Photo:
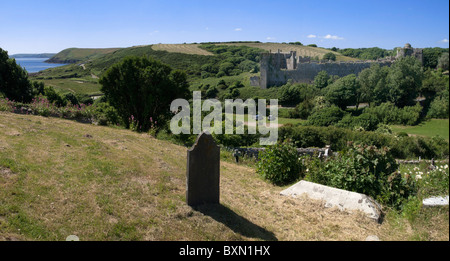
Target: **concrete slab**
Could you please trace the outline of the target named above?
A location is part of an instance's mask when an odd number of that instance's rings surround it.
[[[449,196],[445,196],[447,197],[432,197],[424,199],[423,200],[423,206],[426,207],[444,206],[449,205]]]
[[[323,200],[325,203],[325,207],[333,207],[335,206],[342,210],[352,211],[359,210],[367,214],[368,217],[379,222],[381,217],[381,206],[374,200],[370,197],[366,195],[358,193],[335,188],[302,180],[294,185],[283,191],[280,194],[285,196],[298,197],[305,193],[310,199]]]

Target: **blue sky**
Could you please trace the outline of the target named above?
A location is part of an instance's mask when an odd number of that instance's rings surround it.
[[[215,41],[243,41],[284,42],[299,41],[305,44],[314,43],[321,47],[358,48],[375,46],[390,49],[409,43],[414,47],[449,47],[449,0],[443,0],[376,0],[341,0],[327,1],[278,0],[274,1],[260,0],[229,0],[225,1],[207,0],[169,0],[159,1],[129,0],[125,1],[109,0],[20,0],[8,1],[0,0],[0,48],[7,50],[9,54],[55,52],[71,47],[88,48],[124,47],[161,43],[185,43]]]

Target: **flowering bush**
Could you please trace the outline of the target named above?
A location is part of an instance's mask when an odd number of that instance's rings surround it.
[[[53,113],[54,114],[55,114],[56,106],[48,101],[47,98],[43,97],[39,97],[37,98],[33,98],[31,103],[29,105],[30,108],[35,115],[38,115],[46,117]]]
[[[420,193],[423,197],[445,195],[449,195],[449,168],[448,163],[444,165],[440,165],[433,167],[429,166],[424,169],[418,167],[414,167],[412,171],[410,169],[409,174],[414,176],[418,184]]]
[[[51,116],[59,117],[69,119],[83,119],[81,118],[90,119],[92,116],[92,107],[83,104],[79,105],[73,105],[70,103],[64,106],[58,106],[54,103],[49,102],[49,100],[44,96],[40,96],[32,99],[31,103],[26,104],[18,103],[11,101],[7,99],[0,99],[0,111],[18,112],[25,114],[31,113],[35,115],[38,115],[46,117]]]
[[[7,98],[3,99],[0,99],[0,111],[2,111],[13,112],[15,109],[15,103]]]

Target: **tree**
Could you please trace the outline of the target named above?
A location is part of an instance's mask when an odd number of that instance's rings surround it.
[[[177,70],[172,70],[172,68],[162,63],[151,58],[128,57],[110,67],[100,80],[101,90],[111,105],[115,108],[127,127],[133,124],[136,129],[140,131],[148,131],[151,125],[151,120],[160,126],[166,122],[170,114],[170,105],[172,101],[178,98],[188,98],[189,91],[185,73]]]
[[[388,100],[394,103],[397,107],[402,107],[415,104],[414,100],[418,97],[418,93],[419,89],[422,84],[422,80],[423,76],[422,66],[419,60],[414,57],[409,56],[400,59],[394,63],[391,67],[388,75],[387,76],[387,86],[389,87]]]
[[[324,60],[335,61],[336,61],[336,55],[334,53],[328,52],[330,53],[326,53],[323,57]]]
[[[449,82],[449,76],[443,74],[441,70],[427,69],[424,73],[423,82],[422,80],[422,85],[419,91],[421,96],[425,97],[425,99],[422,103],[424,107],[425,113],[427,112],[430,105],[432,101],[444,91],[448,88]]]
[[[317,88],[322,89],[328,86],[328,85],[330,78],[330,77],[326,71],[321,71],[315,76],[314,81],[314,86]]]
[[[300,89],[299,91],[298,85],[293,85],[288,83],[280,88],[279,93],[279,103],[285,106],[294,106],[301,102],[300,97]]]
[[[446,52],[448,53],[448,47],[447,49],[436,47],[432,48],[424,48],[423,51],[423,66],[426,68],[430,68],[434,69],[437,67],[439,58],[442,54]]]
[[[386,78],[390,68],[386,66],[382,67],[377,63],[373,63],[370,68],[365,69],[359,73],[358,78],[361,87],[358,94],[361,102],[366,102],[370,103],[373,102],[377,105],[381,104],[387,100],[387,96],[388,90],[386,84]]]
[[[12,100],[24,102],[30,102],[33,96],[33,88],[31,83],[28,79],[28,76],[26,71],[16,63],[15,59],[10,59],[7,52],[0,48],[0,93],[2,93],[8,98]]]
[[[327,92],[325,96],[328,101],[342,109],[345,110],[347,106],[358,104],[359,101],[357,96],[360,86],[358,80],[354,74],[350,74],[337,80],[336,82],[332,84],[327,87]]]
[[[449,54],[450,53],[446,52],[439,57],[438,61],[437,68],[439,68],[445,71],[448,70],[449,70]]]

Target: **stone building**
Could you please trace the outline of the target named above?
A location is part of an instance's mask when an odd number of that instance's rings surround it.
[[[410,44],[406,44],[404,48],[398,48],[396,57],[389,57],[377,60],[363,61],[336,62],[332,61],[313,61],[308,57],[297,57],[296,52],[292,51],[288,53],[284,53],[279,50],[275,53],[262,53],[260,64],[260,76],[251,77],[250,82],[251,86],[258,86],[264,89],[273,86],[280,86],[286,84],[289,80],[295,83],[312,83],[316,75],[321,71],[325,71],[330,75],[335,75],[342,77],[351,74],[357,74],[363,70],[370,67],[373,63],[377,63],[383,66],[390,66],[396,59],[407,56],[413,56],[417,58],[422,62],[423,60],[422,49],[418,49],[412,48]]]
[[[397,59],[408,56],[412,56],[416,58],[423,64],[423,49],[421,48],[412,48],[410,44],[408,43],[407,42],[403,48],[397,48],[397,54],[395,58]]]

